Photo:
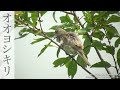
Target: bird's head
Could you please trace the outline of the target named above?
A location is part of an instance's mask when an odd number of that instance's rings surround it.
[[[55,32],[55,37],[58,37],[66,33],[66,31],[65,30],[61,28],[57,28]]]
[[[62,37],[66,34],[66,31],[65,30],[61,28],[57,28],[55,32],[55,36],[54,36],[58,42],[60,42]]]

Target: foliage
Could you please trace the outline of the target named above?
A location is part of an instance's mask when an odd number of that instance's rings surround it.
[[[59,17],[61,23],[62,24],[53,26],[49,29],[52,31],[44,32],[42,29],[41,23],[43,22],[45,22],[40,19],[49,11],[16,11],[15,14],[15,27],[23,27],[19,32],[19,36],[21,36],[15,39],[19,39],[25,37],[30,33],[31,33],[36,36],[36,35],[40,36],[39,38],[34,40],[31,44],[35,44],[36,43],[41,42],[48,39],[51,40],[54,36],[54,29],[55,31],[57,27],[61,27],[67,31],[75,32],[79,35],[82,35],[84,40],[84,52],[87,57],[90,52],[91,48],[94,47],[97,52],[98,55],[101,60],[101,62],[98,62],[92,65],[91,67],[98,68],[107,68],[111,67],[110,63],[105,61],[102,60],[104,59],[101,59],[99,51],[105,51],[112,56],[114,60],[115,54],[115,51],[118,47],[120,43],[120,36],[117,29],[116,28],[112,23],[116,22],[120,22],[120,16],[116,15],[118,11],[82,11],[85,23],[83,25],[77,15],[74,11],[66,12],[62,12],[66,14],[65,15]],[[68,70],[68,76],[71,76],[73,79],[77,71],[77,65],[81,66],[84,68],[86,68],[86,66],[81,57],[79,55],[77,58],[77,64],[68,54],[68,57],[59,58],[59,54],[61,49],[60,47],[55,51],[57,51],[56,54],[58,59],[53,62],[55,68],[56,67],[65,65]],[[52,41],[49,43],[45,45],[38,55],[39,56],[49,47],[52,45],[50,43],[51,43],[57,44],[55,43],[54,39],[52,43]],[[117,52],[116,58],[117,58],[116,62],[114,61],[115,63],[117,62],[120,68],[120,47],[119,50]],[[56,19],[56,13],[60,11],[54,11],[52,17],[53,15],[53,18],[56,23],[58,22]],[[111,40],[114,38],[116,38],[114,45],[111,44]],[[102,43],[102,41],[106,39],[109,41],[105,43]],[[40,25],[40,28],[37,28],[37,25]],[[71,14],[73,17],[72,19],[70,16]]]

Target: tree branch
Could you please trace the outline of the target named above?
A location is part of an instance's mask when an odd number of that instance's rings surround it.
[[[55,44],[59,47],[61,48],[59,49],[61,49],[73,60],[80,66],[83,68],[81,69],[83,69],[92,76],[96,79],[99,79],[97,77],[85,68],[78,63],[73,57],[74,56],[72,56],[65,51],[62,47],[50,38],[44,33],[40,32],[43,34],[39,34],[42,36],[48,39],[49,40],[51,40],[49,41]],[[27,24],[24,23],[24,22],[17,20],[22,24],[28,26],[28,28],[32,29],[33,30],[35,29],[33,28],[32,28]],[[39,32],[40,29],[35,28],[38,30]]]
[[[119,71],[117,67],[117,61],[115,59],[114,55],[112,55],[115,65],[115,68],[118,75]],[[105,32],[105,35],[108,41],[110,47],[111,46],[112,48],[111,42],[108,36],[107,35],[106,29],[104,28],[103,28]]]
[[[73,14],[76,19],[81,27],[84,28],[84,27],[77,16],[74,10],[73,13]]]
[[[73,15],[73,13],[65,11],[60,11],[63,12],[67,14]]]
[[[44,37],[48,39],[59,47],[61,48],[59,49],[62,49],[71,59],[72,57],[72,60],[76,62],[78,65],[82,67],[82,69],[83,69],[92,76],[96,79],[98,78],[90,72],[85,68],[78,63],[73,57],[74,56],[72,56],[65,51],[61,46],[51,39],[49,37],[45,36]]]
[[[82,28],[84,28],[84,27],[77,16],[74,10],[73,13],[75,18],[76,16],[76,19],[79,23]],[[100,53],[96,47],[93,48],[96,50],[96,51],[101,61],[104,61]],[[105,68],[109,76],[112,78],[112,76],[108,68]],[[93,42],[92,37],[87,33],[88,38],[90,39],[91,43]]]

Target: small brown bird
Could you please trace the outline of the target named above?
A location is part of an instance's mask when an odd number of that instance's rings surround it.
[[[84,47],[81,42],[77,35],[75,33],[71,32],[67,32],[63,29],[62,28],[58,28],[55,32],[55,34],[57,41],[61,43],[61,45],[66,52],[70,54],[73,54],[74,56],[78,54],[82,59],[83,57],[83,59],[86,65],[87,64],[89,66],[91,66],[89,62],[88,61],[87,57],[85,56],[84,51],[83,52]]]

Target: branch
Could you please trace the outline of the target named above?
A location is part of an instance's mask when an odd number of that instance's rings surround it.
[[[75,18],[76,16],[76,19],[79,23],[82,28],[84,28],[84,27],[77,16],[74,10],[73,13]],[[96,51],[101,61],[104,61],[100,53],[96,47],[93,48],[96,50]],[[112,76],[108,68],[105,67],[106,70],[109,76],[112,78]],[[87,33],[87,35],[91,42],[92,44],[93,40],[92,37]]]
[[[59,49],[62,49],[71,59],[72,57],[72,60],[76,62],[78,65],[82,67],[82,69],[83,69],[92,76],[96,79],[98,78],[90,72],[85,68],[78,63],[73,57],[74,56],[72,56],[65,51],[61,46],[51,39],[49,37],[45,36],[44,37],[48,39],[59,47],[61,48]]]
[[[114,55],[112,55],[115,65],[115,68],[117,72],[118,75],[119,71],[117,67],[117,61],[115,59]],[[107,35],[106,29],[104,28],[103,28],[105,32],[105,35],[107,39],[110,46],[112,47],[111,42],[108,36]]]
[[[65,11],[60,11],[63,12],[67,14],[73,15],[73,13]]]
[[[49,41],[55,44],[59,47],[61,48],[59,49],[61,49],[73,60],[80,66],[83,68],[81,69],[83,69],[92,76],[96,79],[99,79],[97,77],[85,68],[78,63],[74,58],[72,58],[74,57],[69,54],[58,44],[46,35],[46,34],[43,33],[41,34],[40,35],[48,39],[49,40],[51,40]],[[35,28],[31,28],[28,24],[26,24],[23,22],[18,20],[20,23],[25,25],[29,27],[28,28],[32,29],[33,31],[34,29]],[[40,29],[37,29],[37,26],[36,28],[39,32]],[[42,29],[42,26],[41,27]]]
[[[73,13],[73,14],[76,19],[82,28],[84,28],[84,27],[77,16],[74,10]]]

